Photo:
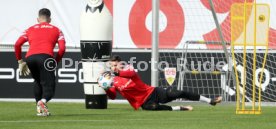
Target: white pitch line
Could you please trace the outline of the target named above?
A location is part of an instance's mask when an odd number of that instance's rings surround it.
[[[24,120],[26,121],[0,121],[0,123],[39,123],[43,122],[43,123],[47,122],[49,123],[56,122],[54,123],[59,122],[57,123],[62,122],[105,122],[110,121],[108,122],[115,121],[117,120],[32,120],[34,121],[28,120]],[[136,120],[140,121],[144,121],[154,120],[156,119],[128,119],[125,121],[129,121],[133,120],[138,121]]]
[[[114,120],[35,120],[33,121],[0,121],[0,123],[41,123],[41,122],[45,123],[60,122],[103,122],[112,121],[116,121]]]
[[[26,121],[22,120],[24,121],[0,121],[0,123],[43,123],[41,122],[45,123],[49,123],[53,122],[51,123],[66,122],[105,122],[110,121],[108,122],[115,121],[119,121],[117,120],[32,120],[34,121],[30,120],[24,120]],[[157,119],[123,119],[123,121],[154,121]],[[209,118],[190,118],[184,117],[180,119],[183,120],[191,120],[206,119],[211,119]],[[166,121],[177,121],[181,122],[183,121],[179,121],[179,119],[166,119]],[[41,118],[43,118],[42,116]]]
[[[0,98],[0,102],[34,102],[36,101],[32,98]],[[54,103],[56,102],[61,103],[59,102],[64,103],[85,103],[85,100],[83,99],[53,99],[52,98],[51,103],[55,102]],[[126,100],[108,100],[108,103],[117,104],[126,104],[129,102]]]

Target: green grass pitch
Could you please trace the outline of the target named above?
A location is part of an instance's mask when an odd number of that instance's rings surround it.
[[[145,111],[141,110],[135,111],[127,104],[109,104],[108,109],[98,110],[85,109],[84,104],[76,103],[49,103],[49,108],[53,115],[49,117],[36,117],[35,112],[36,108],[34,103],[30,103],[24,102],[25,103],[13,102],[0,102],[0,129],[276,129],[276,107],[263,107],[263,115],[235,115],[235,106],[222,104],[214,107],[201,104],[192,104],[194,107],[194,111],[188,112],[151,111]]]

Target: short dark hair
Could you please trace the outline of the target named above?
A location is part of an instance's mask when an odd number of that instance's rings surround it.
[[[39,17],[42,16],[46,16],[44,17],[50,18],[51,14],[50,10],[46,8],[43,8],[39,10]]]
[[[121,61],[121,57],[117,55],[115,55],[111,57],[110,60],[111,61],[116,61],[120,62]]]

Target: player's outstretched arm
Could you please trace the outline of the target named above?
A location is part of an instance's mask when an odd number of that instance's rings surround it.
[[[116,91],[115,87],[112,87],[106,90],[107,96],[111,99],[115,99],[116,97]]]

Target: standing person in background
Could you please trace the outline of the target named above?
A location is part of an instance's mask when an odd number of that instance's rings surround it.
[[[50,113],[46,104],[54,96],[55,90],[55,75],[54,73],[55,69],[48,69],[51,68],[55,68],[63,56],[65,52],[65,40],[62,31],[58,28],[50,24],[51,20],[51,14],[50,10],[46,8],[39,9],[38,19],[37,17],[38,24],[33,25],[23,32],[23,33],[16,42],[14,47],[15,49],[15,55],[19,65],[20,75],[29,75],[30,72],[35,81],[34,92],[34,96],[36,101],[37,107],[37,116],[49,116]],[[25,42],[29,42],[29,49],[26,55],[26,62],[22,60],[21,51],[21,47]],[[56,56],[54,58],[54,49],[57,42],[58,44],[59,50]]]

